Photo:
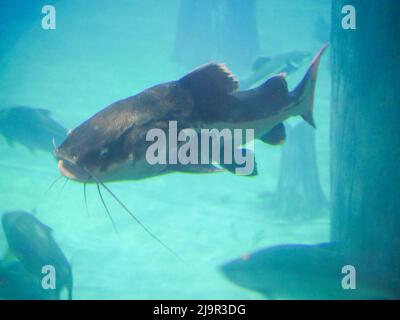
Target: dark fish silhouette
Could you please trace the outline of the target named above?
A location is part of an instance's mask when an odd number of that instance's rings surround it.
[[[9,300],[54,300],[58,299],[57,292],[53,290],[44,290],[41,284],[42,278],[33,274],[27,270],[21,262],[15,260],[10,262],[0,261],[0,299]]]
[[[100,182],[141,179],[159,175],[180,169],[166,165],[152,165],[147,162],[145,156],[147,148],[152,144],[145,139],[148,130],[158,128],[167,131],[169,121],[178,121],[178,130],[189,128],[197,130],[206,128],[255,129],[255,139],[260,139],[265,142],[275,144],[284,141],[284,130],[282,122],[290,117],[300,115],[313,126],[313,99],[319,61],[327,46],[324,46],[314,59],[304,78],[292,92],[288,91],[287,82],[282,74],[273,77],[257,88],[245,91],[237,91],[239,85],[228,69],[223,65],[211,63],[197,69],[178,80],[157,85],[136,95],[114,103],[101,111],[72,131],[67,138],[54,152],[59,161],[60,172],[68,178],[83,182]]]
[[[352,257],[345,254],[339,245],[330,243],[315,245],[292,244],[269,247],[224,264],[221,268],[224,275],[235,284],[261,293],[270,299],[396,299],[400,298],[399,283],[389,278],[385,278],[384,274],[370,270],[367,266],[358,262]],[[342,280],[344,276],[341,269],[348,264],[354,266],[356,271],[356,290],[345,290],[342,286]]]
[[[305,64],[311,62],[312,56],[309,52],[299,51],[293,51],[285,53],[274,56],[264,57],[260,57],[256,59],[252,67],[251,74],[247,78],[240,80],[240,89],[248,89],[255,85],[262,80],[274,75],[282,73],[287,73],[285,74],[290,75],[295,72]]]
[[[58,297],[65,286],[68,290],[68,298],[72,300],[72,291],[73,283],[71,267],[63,253],[55,241],[52,235],[52,230],[47,226],[40,222],[36,217],[29,213],[20,211],[3,213],[2,220],[2,224],[9,248],[9,256],[15,256],[30,273],[36,277],[42,277],[42,266],[49,265],[54,266],[56,273],[56,287],[57,297]]]
[[[0,134],[3,135],[7,142],[11,145],[17,142],[25,146],[31,150],[39,149],[51,152],[54,148],[54,141],[60,143],[66,138],[67,131],[64,127],[51,118],[50,111],[43,109],[24,106],[15,106],[11,107],[0,109]]]

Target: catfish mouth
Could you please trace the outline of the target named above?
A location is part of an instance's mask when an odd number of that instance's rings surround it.
[[[72,162],[65,159],[59,159],[58,162],[58,168],[61,174],[67,178],[73,180],[81,182],[87,182],[91,181],[91,176],[87,171],[76,164],[72,163]]]

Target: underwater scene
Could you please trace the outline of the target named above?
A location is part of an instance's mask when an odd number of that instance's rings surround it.
[[[100,0],[0,0],[0,299],[78,299],[231,299],[235,300],[328,299],[398,299],[400,295],[400,198],[397,191],[400,184],[400,133],[396,119],[400,117],[400,45],[398,39],[400,6],[396,1],[288,0]]]

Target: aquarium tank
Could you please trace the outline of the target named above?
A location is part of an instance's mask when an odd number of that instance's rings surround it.
[[[396,300],[400,298],[400,196],[400,129],[400,82],[399,1],[390,0],[145,0],[0,0],[0,300],[220,300],[218,308],[212,302],[191,312],[200,314],[242,314],[249,300]],[[183,315],[190,312],[171,303],[152,308],[154,315]]]

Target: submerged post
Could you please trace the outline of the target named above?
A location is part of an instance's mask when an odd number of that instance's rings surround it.
[[[332,17],[332,99],[331,122],[331,180],[332,240],[344,242],[353,254],[358,256],[368,265],[383,271],[386,276],[399,277],[400,265],[400,73],[400,43],[399,39],[400,23],[398,16],[400,9],[400,2],[391,0],[334,0],[333,4]],[[342,21],[347,16],[341,10],[350,3],[355,10],[356,21]],[[346,24],[352,27],[343,28]]]
[[[315,133],[313,128],[306,122],[302,121],[291,127],[286,124],[287,134],[287,141],[282,148],[281,164],[279,178],[277,188],[272,198],[272,205],[275,207],[280,218],[291,220],[307,220],[321,217],[328,206],[328,202],[324,194],[320,181],[317,162],[315,139]]]

